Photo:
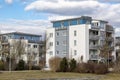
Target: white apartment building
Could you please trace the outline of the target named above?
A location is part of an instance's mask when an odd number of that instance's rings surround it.
[[[115,59],[114,44],[114,29],[113,27],[109,25],[107,21],[91,19],[93,18],[86,16],[81,16],[81,17],[69,19],[60,20],[52,21],[53,25],[53,27],[46,30],[47,37],[46,44],[47,47],[46,52],[46,66],[49,67],[49,59],[53,57],[62,57],[60,58],[67,57],[69,59],[75,58],[74,59],[78,62],[87,62],[89,60],[98,61],[100,58],[99,53],[100,55],[100,51],[99,47],[102,46],[107,36],[108,39],[110,48],[112,48],[112,49],[109,54],[111,54],[111,59]]]

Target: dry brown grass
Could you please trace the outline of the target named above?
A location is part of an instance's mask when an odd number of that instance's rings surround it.
[[[75,78],[90,77],[96,77],[100,78],[98,77],[102,78],[99,80],[120,80],[120,74],[110,73],[111,74],[102,75],[88,74],[73,73],[67,73],[69,72],[65,73],[61,72],[57,73],[55,72],[41,71],[17,71],[15,72],[4,72],[0,73],[0,80],[19,80],[32,79],[36,79],[51,78]]]

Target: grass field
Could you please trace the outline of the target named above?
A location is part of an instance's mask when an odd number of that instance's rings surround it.
[[[64,73],[60,72],[58,73],[54,72],[42,71],[17,71],[15,72],[4,72],[0,73],[0,80],[19,80],[32,79],[36,79],[51,78],[81,78],[92,77],[96,77],[101,79],[99,80],[120,80],[120,74],[110,73],[111,74],[102,75],[88,74],[73,73]]]

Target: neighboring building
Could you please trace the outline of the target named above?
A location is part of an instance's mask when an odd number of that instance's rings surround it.
[[[119,59],[120,57],[120,37],[116,37],[115,40],[115,46],[116,54],[116,58]]]
[[[22,57],[23,61],[24,59],[27,64],[30,60],[32,60],[32,64],[35,65],[39,65],[39,60],[42,58],[41,47],[43,44],[41,44],[42,38],[42,36],[40,35],[31,34],[18,32],[13,32],[9,33],[1,34],[1,48],[2,52],[1,56],[2,60],[3,58],[4,60],[7,55],[11,55],[11,53],[13,57],[13,55],[17,58],[19,57],[16,57],[16,54],[25,53],[20,57]],[[19,59],[16,60],[19,61]]]
[[[107,39],[109,43],[110,48],[114,49],[109,52],[113,60],[113,55],[115,61],[114,43],[114,28],[112,26],[108,25],[108,23],[107,21],[99,20],[92,19],[91,17],[83,16],[81,16],[81,17],[69,19],[62,20],[52,21],[53,25],[53,27],[46,30],[47,37],[46,46],[47,46],[46,53],[46,66],[49,67],[49,59],[56,56],[63,58],[63,57],[67,57],[69,59],[73,58],[77,60],[77,62],[87,62],[89,60],[97,61],[101,59],[99,55],[100,52],[99,47],[102,46],[106,38],[108,38]]]

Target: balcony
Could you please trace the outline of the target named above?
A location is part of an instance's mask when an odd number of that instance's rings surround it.
[[[107,41],[113,41],[115,39],[112,37],[106,37]]]
[[[99,30],[100,29],[99,26],[91,26],[91,30]]]
[[[99,40],[99,36],[97,35],[90,35],[89,38],[91,40]]]
[[[99,47],[97,44],[95,45],[89,45],[89,49],[98,49]]]
[[[90,56],[90,60],[98,60],[99,59],[99,55],[95,54],[91,54]]]

